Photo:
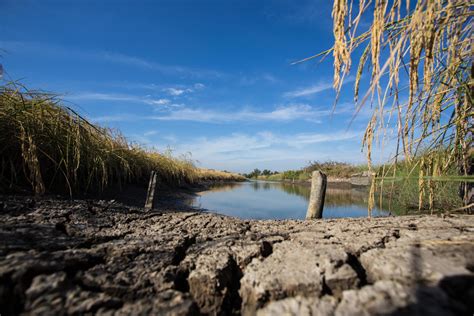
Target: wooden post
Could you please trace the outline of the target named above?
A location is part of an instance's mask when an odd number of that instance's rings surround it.
[[[311,186],[311,190],[308,208],[307,210],[306,219],[322,218],[324,205],[325,196],[327,183],[327,178],[325,174],[320,171],[313,171],[312,176]]]
[[[148,188],[146,200],[144,208],[148,211],[152,209],[153,207],[153,203],[156,186],[157,178],[157,173],[154,171],[152,171],[151,174]]]

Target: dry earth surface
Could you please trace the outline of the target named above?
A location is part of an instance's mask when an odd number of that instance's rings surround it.
[[[300,221],[248,221],[164,205],[150,212],[108,201],[69,201],[49,199],[38,201],[24,197],[2,197],[0,201],[0,314],[96,314],[136,315],[143,314],[166,315],[230,314],[259,315],[370,315],[374,314],[413,315],[472,315],[474,310],[474,217],[458,215]]]

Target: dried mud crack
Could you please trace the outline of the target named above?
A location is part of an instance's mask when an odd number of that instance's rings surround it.
[[[0,204],[0,315],[33,314],[82,314],[89,313],[115,315],[153,314],[158,315],[358,315],[387,314],[471,315],[474,311],[474,217],[464,216],[437,217],[431,216],[305,221],[246,221],[214,214],[175,209],[170,206],[148,212],[111,201],[94,201],[34,200],[26,198],[3,197]]]

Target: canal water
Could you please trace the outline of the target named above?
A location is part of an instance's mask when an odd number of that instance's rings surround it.
[[[310,186],[306,184],[298,184],[263,181],[251,181],[247,182],[218,184],[213,186],[208,190],[201,192],[189,203],[194,207],[208,210],[214,212],[244,219],[304,219],[306,214],[310,192]],[[364,217],[368,216],[367,205],[368,195],[367,188],[353,187],[346,185],[329,183],[326,193],[323,217],[328,218],[355,217]],[[376,207],[372,212],[372,216],[386,216],[390,212]]]

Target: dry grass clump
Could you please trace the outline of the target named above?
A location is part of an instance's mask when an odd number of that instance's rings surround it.
[[[468,177],[469,163],[469,150],[472,146],[473,118],[473,87],[472,72],[474,72],[472,54],[472,2],[464,0],[390,0],[335,0],[333,10],[334,45],[330,50],[306,59],[329,54],[332,50],[334,57],[334,86],[339,94],[345,76],[351,72],[351,55],[360,54],[359,65],[356,72],[355,91],[356,113],[369,102],[374,112],[368,123],[363,143],[367,150],[368,165],[371,169],[371,155],[373,142],[391,137],[390,132],[394,130],[398,141],[392,167],[385,169],[385,176],[396,174],[397,161],[401,159],[413,169],[419,170],[420,202],[423,194],[434,195],[437,178],[447,173],[453,165],[457,166],[458,172],[467,181],[473,181]],[[362,99],[358,99],[361,80],[365,68],[371,69],[368,88]],[[424,159],[416,159],[422,151]],[[371,64],[366,65],[370,55]]]
[[[245,177],[239,174],[224,171],[220,171],[211,169],[198,169],[197,172],[197,177],[199,181],[245,181],[246,179]]]
[[[29,185],[36,194],[41,194],[47,191],[53,192],[82,193],[95,190],[101,190],[111,185],[122,185],[126,183],[147,183],[151,170],[157,170],[162,184],[177,185],[198,181],[198,172],[191,161],[177,159],[155,152],[147,151],[140,147],[129,144],[124,137],[117,132],[91,124],[71,109],[61,105],[59,99],[53,95],[27,90],[17,85],[0,87],[0,186],[2,190],[14,189]]]

